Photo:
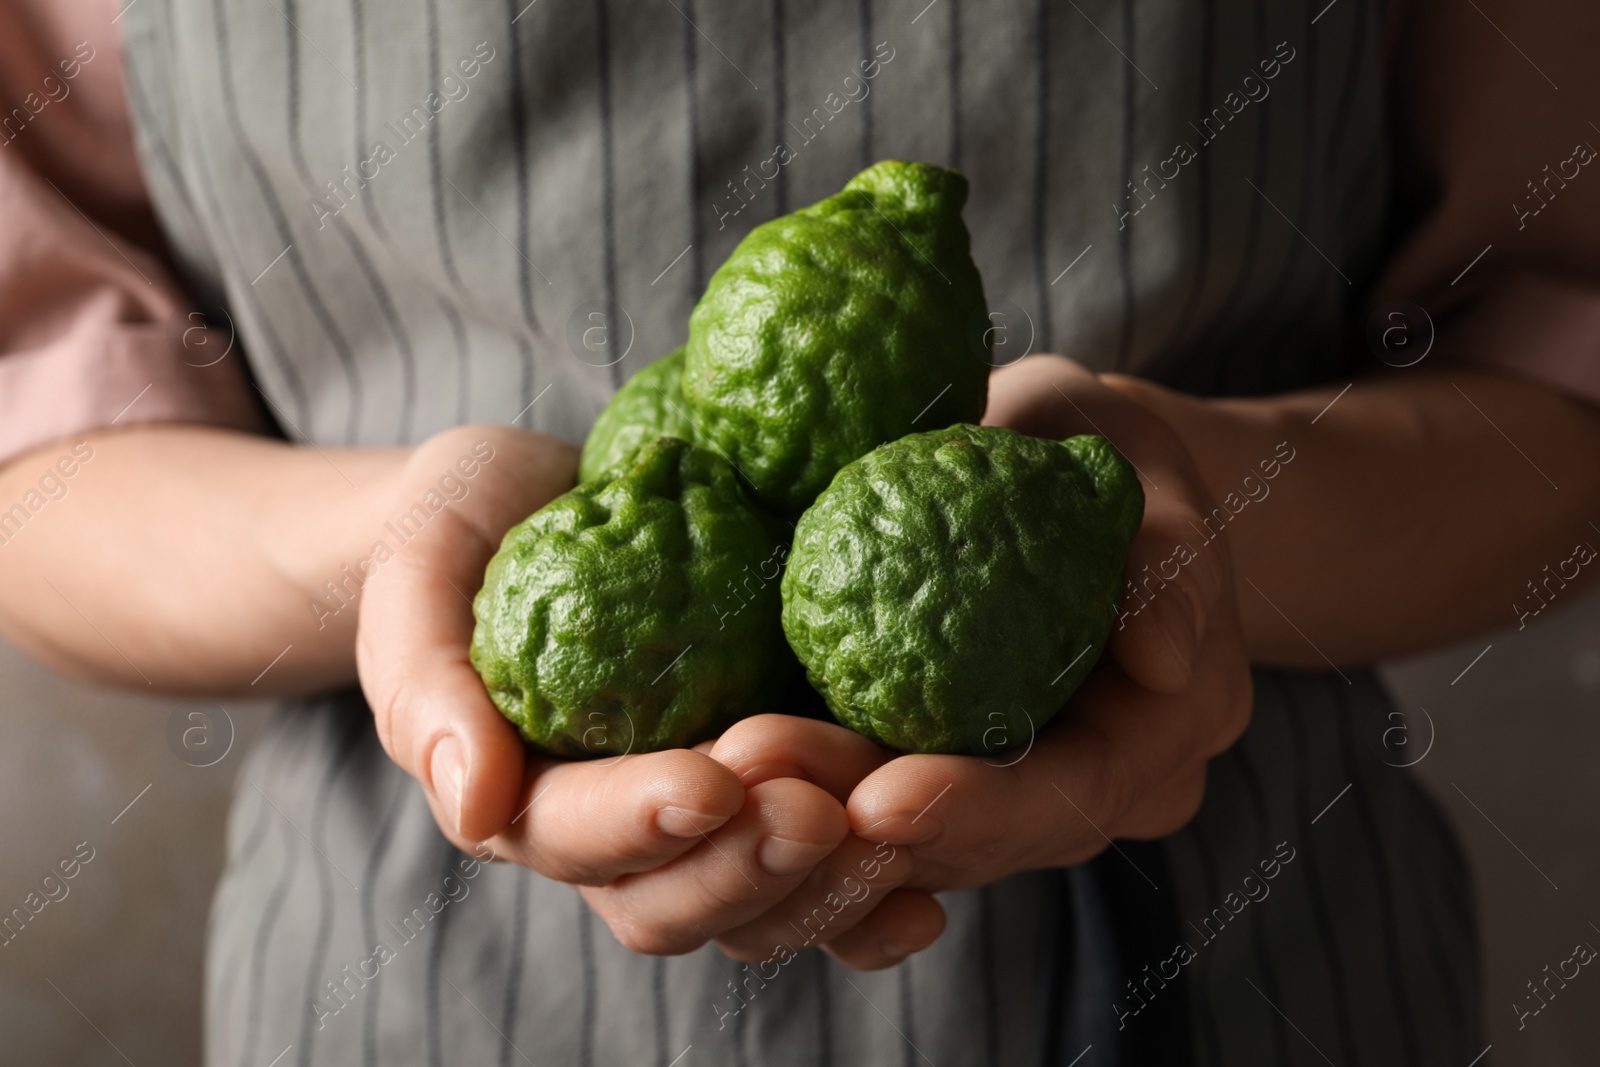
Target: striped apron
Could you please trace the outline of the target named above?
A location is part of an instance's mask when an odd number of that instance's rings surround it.
[[[576,440],[627,375],[677,345],[705,280],[751,226],[835,192],[856,170],[885,157],[958,166],[972,181],[966,216],[1005,359],[1045,349],[1203,394],[1276,392],[1348,374],[1349,319],[1386,249],[1389,173],[1381,132],[1378,46],[1386,11],[1371,0],[1089,0],[1006,4],[941,0],[145,0],[124,13],[129,88],[146,180],[194,297],[236,330],[252,373],[287,437],[319,444],[393,446],[469,421],[516,423]],[[417,786],[384,757],[358,691],[285,704],[242,770],[210,932],[204,1003],[209,1065],[319,1064],[1061,1064],[1461,1065],[1480,1047],[1472,910],[1464,861],[1435,806],[1369,742],[1391,705],[1370,674],[1257,673],[1254,724],[1213,766],[1204,809],[1187,829],[1161,842],[1121,845],[1091,863],[943,895],[950,928],[935,946],[888,971],[855,974],[810,949],[766,979],[708,948],[670,960],[629,954],[569,888],[512,865],[478,865],[442,840]]]

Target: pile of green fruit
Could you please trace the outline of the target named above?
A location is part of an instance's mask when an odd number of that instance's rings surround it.
[[[579,485],[507,532],[476,599],[472,659],[497,707],[534,743],[561,756],[585,757],[695,745],[756,712],[803,712],[819,694],[838,721],[894,749],[985,755],[1029,740],[1088,675],[1111,633],[1126,549],[1142,519],[1143,495],[1131,466],[1100,436],[1053,441],[982,425],[990,362],[968,348],[969,324],[986,310],[961,213],[968,185],[959,172],[920,163],[882,162],[853,178],[838,195],[753,229],[713,277],[690,319],[688,344],[635,374],[600,415],[583,449]]]

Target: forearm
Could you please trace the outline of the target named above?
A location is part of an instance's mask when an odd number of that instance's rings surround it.
[[[305,691],[353,681],[356,610],[345,605],[360,585],[346,578],[379,539],[408,450],[317,450],[224,431],[183,427],[153,427],[91,435],[75,454],[68,441],[16,459],[0,471],[0,629],[28,652],[59,669],[103,682],[182,693],[266,695]]]
[[[1408,653],[1518,621],[1513,604],[1538,609],[1530,581],[1547,602],[1574,596],[1600,569],[1572,562],[1576,544],[1600,544],[1600,480],[1600,414],[1551,390],[1498,374],[1454,368],[1363,378],[1332,405],[1342,386],[1253,400],[1201,401],[1129,379],[1109,378],[1114,387],[1154,409],[1173,425],[1190,449],[1221,509],[1195,534],[1194,550],[1225,537],[1233,552],[1249,651],[1256,662],[1309,667],[1363,663]]]

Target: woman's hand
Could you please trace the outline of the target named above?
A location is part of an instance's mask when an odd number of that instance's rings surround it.
[[[1014,760],[891,754],[840,726],[782,715],[761,715],[739,722],[712,745],[590,762],[566,762],[533,755],[490,702],[468,659],[472,596],[504,530],[570,484],[574,455],[563,445],[520,431],[465,429],[444,434],[420,448],[408,466],[413,494],[486,433],[497,452],[473,494],[449,507],[369,582],[357,641],[362,678],[387,750],[423,784],[441,828],[461,848],[486,840],[497,855],[575,885],[623,943],[644,953],[684,953],[714,938],[728,954],[752,962],[771,958],[777,945],[821,944],[851,967],[884,967],[931,943],[944,927],[933,892],[988,883],[1016,871],[1081,863],[1107,846],[1109,838],[1161,836],[1186,823],[1201,802],[1206,762],[1241,734],[1249,713],[1250,683],[1232,597],[1231,565],[1221,545],[1210,545],[1128,597],[1107,658],[1055,723]],[[1210,502],[1180,442],[1160,421],[1067,360],[1037,357],[994,376],[988,420],[1049,437],[1102,431],[1139,467],[1147,497],[1145,521],[1129,552],[1128,577],[1141,583],[1194,534]]]
[[[1119,838],[1154,838],[1176,831],[1194,815],[1203,797],[1207,761],[1230,746],[1248,724],[1252,690],[1225,542],[1206,542],[1200,530],[1212,503],[1184,446],[1165,424],[1067,359],[1036,356],[995,374],[986,422],[1046,437],[1102,432],[1138,468],[1146,495],[1145,519],[1129,551],[1123,611],[1105,660],[1055,720],[1027,745],[993,758],[908,754],[874,767],[875,745],[837,726],[815,722],[752,719],[730,730],[711,752],[749,782],[786,772],[837,788],[840,767],[873,767],[849,792],[847,809],[852,836],[781,905],[718,939],[725,952],[746,961],[766,960],[811,915],[817,942],[850,967],[885,967],[932,943],[945,923],[933,892],[982,885],[1019,871],[1081,864]],[[1177,564],[1174,549],[1182,543],[1194,548]]]
[[[747,785],[704,751],[678,750],[583,762],[558,760],[536,755],[490,701],[468,655],[474,623],[470,602],[505,531],[573,484],[578,453],[554,438],[504,427],[466,427],[444,432],[418,447],[401,474],[391,513],[404,515],[420,500],[446,501],[371,575],[363,591],[357,642],[359,676],[389,756],[421,783],[436,820],[447,838],[464,850],[486,842],[496,855],[576,886],[624,944],[642,952],[687,952],[721,932],[749,921],[791,893],[816,864],[832,853],[848,833],[844,806],[850,787],[878,763],[840,765],[840,777],[817,783],[784,776]],[[440,494],[445,476],[470,487],[458,497]],[[476,471],[465,480],[463,460]]]

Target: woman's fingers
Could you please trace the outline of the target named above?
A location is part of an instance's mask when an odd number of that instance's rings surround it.
[[[780,777],[796,778],[815,783],[843,803],[860,780],[891,758],[891,753],[851,730],[837,724],[788,715],[766,714],[743,719],[729,728],[708,750],[711,756],[730,768],[747,787]]]
[[[909,849],[880,842],[876,843],[851,835],[782,900],[750,922],[722,933],[717,939],[718,946],[734,959],[755,963],[771,958],[780,945],[794,951],[831,943],[867,918],[893,891],[911,876],[915,865]]]
[[[931,893],[908,889],[898,889],[889,893],[880,905],[858,925],[825,946],[825,950],[842,964],[857,970],[876,970],[896,965],[909,956],[928,947],[943,933],[947,922],[944,910]]]
[[[1016,870],[1078,863],[1103,849],[1110,838],[1172,832],[1192,815],[1203,785],[1204,762],[1234,742],[1248,722],[1252,691],[1237,622],[1224,621],[1212,629],[1201,646],[1191,687],[1179,695],[1159,693],[1138,685],[1114,665],[1097,670],[1061,714],[1015,759],[913,754],[893,760],[863,780],[847,804],[853,831],[864,838],[914,847],[923,868],[910,884],[920,888],[924,878],[939,879],[939,889],[980,884]]]
[[[724,931],[746,923],[782,900],[822,861],[837,848],[849,829],[840,803],[816,786],[793,779],[779,779],[752,786],[738,815],[678,859],[650,871],[624,876],[603,887],[586,887],[581,892],[626,947],[649,954],[678,954],[691,951]]]
[[[976,887],[1018,870],[1072,865],[1092,857],[1105,847],[1111,811],[1126,802],[1125,771],[1104,740],[1089,730],[1054,724],[1017,765],[1004,767],[970,756],[912,755],[897,759],[864,780],[847,805],[853,832],[869,841],[886,842],[916,855],[917,869],[907,887],[938,890]]]
[[[550,878],[575,884],[603,885],[625,875],[654,869],[700,846],[746,806],[746,791],[732,771],[703,753],[690,750],[670,750],[598,761],[572,762],[540,758],[522,791],[522,805],[505,831],[491,843],[500,857],[524,864]]]

